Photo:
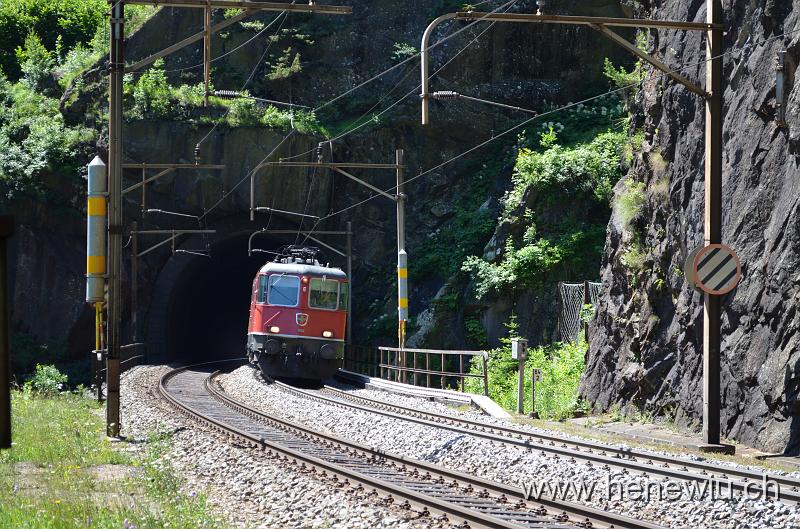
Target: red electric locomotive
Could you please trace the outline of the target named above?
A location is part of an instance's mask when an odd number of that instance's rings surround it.
[[[251,363],[257,364],[264,374],[273,378],[289,378],[321,380],[330,377],[341,367],[344,351],[346,320],[348,316],[349,285],[347,275],[340,269],[320,265],[316,258],[316,248],[289,248],[285,255],[263,266],[255,277],[253,284],[248,330],[247,351]]]

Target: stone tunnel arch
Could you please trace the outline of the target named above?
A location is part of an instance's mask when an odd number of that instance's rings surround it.
[[[256,271],[274,256],[263,253],[255,253],[250,257],[247,252],[249,236],[262,226],[255,223],[233,222],[237,226],[231,230],[230,221],[225,231],[218,226],[214,239],[209,241],[211,251],[209,257],[178,253],[172,255],[160,271],[154,283],[150,302],[145,317],[144,336],[147,347],[147,362],[152,363],[170,363],[185,364],[244,356],[251,285]],[[275,251],[285,244],[295,243],[295,236],[258,235],[254,240],[254,247]],[[194,250],[205,247],[201,236],[192,236],[179,245],[179,249]],[[325,255],[334,266],[344,266],[328,251]],[[291,229],[292,225],[273,223],[271,227]]]

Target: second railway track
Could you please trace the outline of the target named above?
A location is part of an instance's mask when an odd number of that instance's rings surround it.
[[[158,389],[162,397],[187,416],[254,446],[277,454],[315,472],[337,479],[341,483],[376,491],[409,508],[413,506],[434,524],[438,515],[441,521],[461,523],[463,527],[564,529],[578,527],[589,528],[604,527],[655,529],[660,526],[570,502],[545,499],[525,502],[520,489],[382,451],[314,430],[303,425],[260,412],[225,394],[215,382],[216,374],[203,367],[172,370],[161,378]]]
[[[272,381],[281,389],[290,393],[334,405],[347,407],[396,419],[404,420],[427,426],[468,434],[480,438],[533,450],[539,450],[560,457],[572,458],[640,474],[644,476],[655,476],[688,481],[705,481],[711,478],[729,480],[734,491],[744,492],[748,486],[751,491],[760,491],[765,473],[744,468],[727,466],[706,461],[698,461],[596,442],[531,431],[411,408],[361,396],[326,385],[321,391],[311,391],[294,387],[278,381]],[[785,502],[800,503],[800,479],[769,473],[768,478],[780,485],[780,499]]]

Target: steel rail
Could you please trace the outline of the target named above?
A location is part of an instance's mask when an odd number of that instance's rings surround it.
[[[576,503],[560,500],[541,498],[535,500],[525,500],[521,487],[515,487],[476,476],[452,470],[447,468],[371,447],[330,434],[319,431],[307,426],[261,412],[210,385],[209,390],[219,401],[245,415],[260,421],[268,422],[326,443],[338,446],[348,451],[355,451],[367,457],[385,460],[405,468],[410,468],[414,476],[421,474],[456,484],[469,490],[479,489],[484,498],[488,492],[506,500],[513,498],[518,500],[517,505],[527,504],[536,507],[559,511],[556,517],[566,522],[565,515],[581,527],[597,527],[597,525],[619,528],[650,528],[655,529],[662,526]]]
[[[711,464],[619,448],[595,442],[569,439],[563,437],[498,426],[417,410],[362,397],[348,396],[343,400],[300,389],[275,381],[276,385],[287,392],[324,402],[415,423],[434,428],[444,429],[496,442],[554,454],[558,457],[578,459],[620,469],[624,472],[633,470],[648,478],[651,474],[684,481],[704,481],[711,478],[729,480],[731,475],[738,477],[741,481],[730,480],[731,487],[741,493],[749,489],[753,492],[760,492],[764,474],[740,469],[716,466]],[[776,481],[783,486],[791,487],[788,491],[781,489],[780,500],[800,503],[800,494],[797,487],[799,481],[781,476],[767,475],[768,479]],[[367,405],[356,404],[355,399],[379,403]],[[337,389],[326,386],[325,391]],[[673,468],[678,464],[682,468]]]
[[[438,421],[444,421],[473,430],[489,430],[515,436],[521,435],[536,438],[542,438],[548,441],[572,444],[583,449],[613,452],[624,458],[644,459],[657,463],[668,465],[680,465],[693,468],[701,472],[705,472],[713,477],[715,473],[738,477],[747,480],[759,481],[764,477],[762,473],[747,469],[723,466],[708,462],[691,460],[684,458],[647,452],[630,448],[621,448],[595,441],[579,439],[571,439],[560,436],[534,432],[498,425],[489,424],[474,420],[446,415],[428,411],[419,410],[366,397],[354,395],[345,391],[326,385],[324,389],[338,396],[356,401],[364,402],[372,406],[383,406],[389,409],[397,409],[400,413],[413,414],[422,417],[429,417]],[[768,478],[796,492],[800,489],[800,479],[770,474]]]
[[[396,497],[403,498],[408,506],[412,504],[422,507],[424,513],[433,511],[468,523],[470,527],[503,528],[514,529],[522,526],[444,501],[359,473],[308,454],[256,436],[243,429],[206,414],[176,397],[167,388],[169,380],[188,370],[192,366],[171,371],[164,375],[159,382],[159,391],[162,397],[184,414],[216,430],[239,439],[250,446],[281,455],[285,461],[292,460],[304,466],[309,463],[314,470],[319,469],[323,477],[327,477],[328,473],[343,480],[346,485],[353,481],[371,488],[376,492],[380,490],[392,500]],[[255,411],[230,400],[228,406],[244,416],[251,415]],[[296,434],[301,438],[308,438],[298,426],[287,422],[282,429]],[[205,379],[204,388],[212,397],[210,380],[218,371]],[[376,457],[381,458],[381,454],[376,452]]]
[[[572,522],[579,527],[604,527],[657,529],[659,526],[569,502],[542,500],[537,502],[520,500],[510,507],[508,497],[522,497],[521,490],[388,453],[313,430],[304,426],[259,412],[225,394],[217,388],[214,379],[218,374],[192,373],[195,384],[182,386],[187,397],[183,399],[171,391],[170,385],[176,377],[197,365],[166,372],[159,381],[158,390],[162,397],[181,413],[214,429],[238,439],[250,446],[276,454],[284,461],[294,461],[304,469],[310,464],[312,474],[319,470],[323,477],[333,476],[335,482],[341,479],[344,485],[350,486],[354,483],[388,496],[390,501],[402,500],[401,507],[420,506],[424,515],[440,512],[447,521],[467,522],[464,527],[510,528],[529,527],[567,528],[566,522]],[[349,459],[363,468],[368,468],[380,477],[375,477],[344,466],[342,459]],[[206,406],[211,398],[217,405],[205,412],[192,399],[203,399]],[[327,451],[336,453],[335,463],[313,455]],[[267,437],[288,436],[292,442],[280,443]],[[243,416],[253,420],[253,429],[241,423]],[[518,510],[531,505],[535,506],[531,512]],[[544,513],[553,515],[552,519],[543,519]],[[266,434],[263,425],[267,425],[272,435]],[[500,497],[488,499],[492,492]],[[228,418],[222,410],[228,410]],[[297,445],[306,445],[304,450]],[[262,434],[255,433],[260,428]]]

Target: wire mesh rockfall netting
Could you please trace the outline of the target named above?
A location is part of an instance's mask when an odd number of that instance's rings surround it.
[[[581,312],[586,301],[595,307],[598,301],[601,285],[601,283],[592,282],[580,283],[574,283],[558,282],[560,306],[558,322],[558,329],[561,341],[568,342],[572,342],[578,339],[581,330],[582,324]],[[584,290],[588,285],[588,293]]]

